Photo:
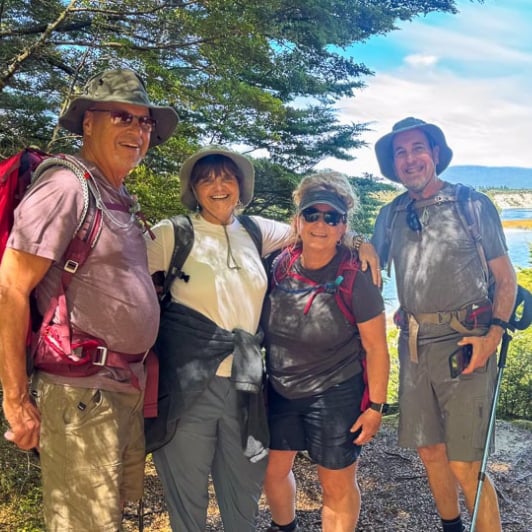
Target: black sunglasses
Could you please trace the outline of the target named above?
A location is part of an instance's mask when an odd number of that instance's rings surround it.
[[[132,114],[126,111],[99,109],[94,108],[88,110],[91,112],[100,112],[109,113],[112,124],[122,127],[127,127],[131,125],[134,119],[137,119],[141,129],[147,132],[152,132],[158,122],[149,116],[141,116]]]
[[[408,205],[406,213],[406,219],[408,227],[413,231],[417,233],[421,233],[422,228],[422,224],[414,207],[415,202],[413,199]]]
[[[336,211],[320,211],[314,208],[310,207],[301,211],[300,215],[304,218],[305,222],[310,223],[316,223],[321,219],[328,225],[333,226],[337,226],[341,222],[346,223],[346,216]]]

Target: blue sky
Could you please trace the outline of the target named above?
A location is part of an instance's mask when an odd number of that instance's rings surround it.
[[[443,130],[454,153],[452,165],[516,166],[532,168],[532,0],[487,0],[482,4],[465,0],[457,0],[457,6],[460,11],[457,15],[437,13],[400,25],[400,29],[352,47],[347,52],[357,61],[365,64],[376,74],[365,79],[366,88],[355,92],[353,97],[337,102],[338,116],[341,122],[370,122],[371,131],[363,135],[368,147],[353,151],[358,159],[350,162],[328,159],[320,164],[320,168],[332,168],[353,175],[369,172],[379,175],[373,148],[375,141],[390,130],[394,123],[407,116],[414,116],[439,125]]]

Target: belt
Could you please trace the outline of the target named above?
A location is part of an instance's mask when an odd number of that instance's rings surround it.
[[[449,324],[452,329],[461,334],[466,335],[470,334],[475,328],[467,328],[462,323],[471,312],[471,306],[457,310],[428,313],[418,313],[414,314],[402,309],[407,318],[409,337],[408,343],[409,347],[410,359],[413,363],[418,363],[418,351],[417,349],[419,328],[421,324],[431,324],[436,325],[445,324]]]

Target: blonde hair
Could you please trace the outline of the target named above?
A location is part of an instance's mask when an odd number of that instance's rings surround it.
[[[350,183],[345,175],[335,171],[327,170],[310,175],[302,179],[298,186],[293,192],[293,199],[296,209],[299,205],[302,197],[308,193],[317,190],[324,190],[329,191],[337,195],[346,205],[348,214],[359,207],[359,201]]]

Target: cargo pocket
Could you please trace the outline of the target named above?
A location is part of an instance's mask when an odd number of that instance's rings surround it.
[[[481,450],[484,448],[487,433],[490,411],[490,401],[485,397],[475,397],[472,402],[473,413],[472,420],[472,444],[473,448]],[[489,443],[491,449],[493,448],[494,432]]]

